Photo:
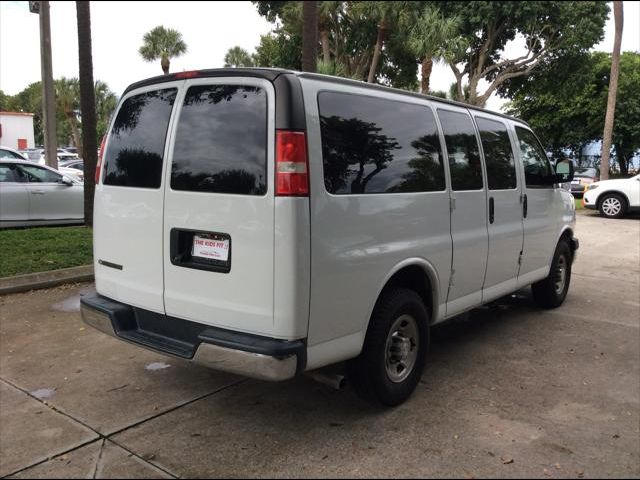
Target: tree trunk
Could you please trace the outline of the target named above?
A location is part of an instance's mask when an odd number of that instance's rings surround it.
[[[369,83],[373,83],[381,54],[382,46],[384,41],[385,33],[385,26],[379,24],[378,29],[378,33],[376,43],[374,48],[374,52],[369,71],[367,81]]]
[[[621,145],[617,144],[615,146],[616,155],[616,159],[620,169],[620,174],[626,177],[628,174],[629,160],[624,148]]]
[[[608,98],[603,137],[601,158],[600,175],[601,180],[605,180],[609,178],[609,161],[614,123],[615,109],[619,71],[620,54],[623,25],[623,12],[622,1],[616,0],[613,2],[615,25],[615,35],[610,77]]]
[[[302,71],[315,72],[317,68],[318,19],[317,6],[317,1],[304,1],[302,7],[303,30],[302,47]]]
[[[84,209],[85,225],[93,227],[93,212],[95,181],[95,172],[97,160],[97,129],[95,95],[95,90],[93,76],[90,7],[89,1],[76,1],[77,18],[79,65],[79,78],[80,102],[83,134],[82,139],[82,154],[84,169]]]
[[[161,59],[161,67],[163,71],[164,75],[169,74],[170,62],[168,56],[163,55]]]
[[[327,29],[321,29],[319,33],[320,35],[322,47],[323,55],[323,60],[326,65],[330,64],[331,60],[330,51],[329,37]]]
[[[433,65],[433,59],[431,55],[427,55],[423,60],[421,66],[421,93],[425,94],[429,94],[430,82],[430,76],[432,71]]]

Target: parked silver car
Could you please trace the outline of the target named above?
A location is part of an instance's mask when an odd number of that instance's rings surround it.
[[[0,161],[0,228],[22,226],[84,223],[84,201],[83,184],[59,172],[52,168],[16,158],[10,158],[2,157]]]

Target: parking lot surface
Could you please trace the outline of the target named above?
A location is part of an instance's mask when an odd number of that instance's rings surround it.
[[[607,220],[591,212],[578,214],[577,234],[581,245],[565,305],[552,311],[537,310],[525,290],[434,330],[428,367],[414,396],[402,406],[386,410],[369,406],[358,399],[350,388],[336,392],[305,377],[279,384],[255,381],[216,372],[123,343],[84,326],[79,316],[79,295],[92,287],[86,284],[0,297],[0,476],[19,478],[58,477],[64,478],[223,477],[522,477],[575,478],[640,476],[640,219]]]

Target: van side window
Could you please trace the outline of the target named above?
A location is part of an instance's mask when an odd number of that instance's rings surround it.
[[[464,113],[438,109],[438,116],[440,120],[445,138],[450,169],[453,190],[479,190],[483,188],[482,168],[478,145],[472,120],[468,114]]]
[[[267,190],[266,176],[267,160],[267,96],[264,89],[252,86],[228,85],[201,85],[188,88],[179,117],[171,170],[171,188],[175,190],[252,195],[264,195]]]
[[[334,194],[357,194],[441,191],[445,189],[444,168],[434,115],[428,107],[419,105],[360,95],[331,92],[321,92],[318,97],[320,117],[325,187],[328,192]]]
[[[166,135],[177,89],[173,88],[147,92],[127,98],[118,112],[108,142],[104,162],[105,175],[103,184],[127,187],[160,188]]]
[[[513,152],[506,125],[501,122],[479,117],[476,117],[476,120],[481,139],[487,172],[488,184],[489,189],[493,190],[510,189],[515,189],[517,185],[517,179]]]
[[[520,155],[524,168],[526,185],[529,187],[550,187],[553,182],[553,171],[544,150],[533,133],[529,130],[521,127],[516,127],[516,131],[519,142]]]

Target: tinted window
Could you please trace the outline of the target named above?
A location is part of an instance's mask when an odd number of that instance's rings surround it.
[[[440,120],[445,138],[452,183],[452,189],[457,190],[476,190],[483,189],[482,168],[477,141],[473,124],[468,114],[443,110],[438,110],[438,116]]]
[[[325,186],[329,192],[335,194],[380,193],[437,191],[445,189],[444,172],[439,141],[434,116],[428,107],[358,95],[324,92],[318,96],[320,115]]]
[[[177,89],[165,89],[136,95],[125,100],[116,117],[109,139],[104,161],[105,174],[104,179],[104,184],[130,187],[159,188],[161,182],[161,178],[165,141],[169,120],[176,95]]]
[[[25,158],[18,154],[8,150],[2,149],[0,149],[0,159],[21,160],[25,160]]]
[[[515,189],[517,184],[515,164],[513,151],[506,126],[502,122],[481,118],[476,118],[484,153],[489,189],[495,190],[502,189]]]
[[[531,131],[520,127],[516,127],[516,131],[519,142],[520,156],[524,167],[526,186],[550,186],[552,183],[552,169],[544,151],[537,139]]]
[[[8,164],[0,164],[0,183],[20,182],[20,181],[15,171],[15,166]]]
[[[62,175],[59,174],[47,169],[35,166],[27,165],[21,165],[17,168],[19,168],[26,178],[28,183],[56,183],[61,181]]]
[[[180,115],[173,156],[171,183],[172,189],[179,190],[256,195],[266,194],[267,128],[267,93],[259,87],[226,85],[191,86],[186,95]]]

